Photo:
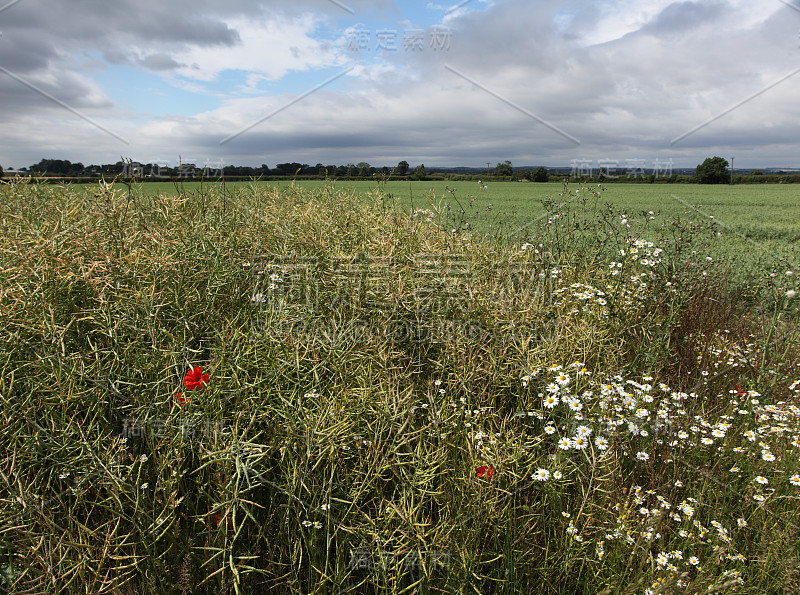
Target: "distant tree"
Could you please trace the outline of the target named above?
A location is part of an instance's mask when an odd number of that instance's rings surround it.
[[[290,163],[285,163],[276,165],[279,175],[286,176],[294,176],[297,174],[302,175],[303,170],[307,169],[309,166],[306,164],[302,164],[295,162]]]
[[[29,169],[40,174],[63,175],[68,175],[72,169],[72,163],[68,160],[63,160],[43,159],[37,164],[31,165]]]
[[[0,166],[0,178],[3,178],[4,176],[4,172],[2,166]]]
[[[495,169],[495,175],[498,175],[507,177],[511,177],[513,173],[512,165],[510,161],[506,160],[503,164],[498,163]]]
[[[755,176],[760,176],[764,175],[762,170],[758,169],[757,169],[750,171],[750,175]]]
[[[365,162],[359,162],[356,166],[358,169],[358,176],[362,178],[368,178],[371,174],[371,167],[369,163]]]
[[[528,169],[520,169],[513,171],[511,178],[514,181],[531,181],[532,175],[532,171]]]
[[[721,157],[716,156],[708,158],[701,164],[697,166],[696,171],[697,179],[699,183],[708,184],[714,184],[727,183],[730,178],[730,173],[728,169],[728,161]]]
[[[408,172],[410,166],[408,162],[404,160],[400,161],[395,169],[396,174],[401,176],[405,176]]]
[[[419,180],[423,181],[427,179],[427,176],[424,164],[421,164],[414,169],[411,177],[415,180]]]
[[[549,182],[549,173],[546,167],[541,166],[534,170],[532,177],[533,182]]]

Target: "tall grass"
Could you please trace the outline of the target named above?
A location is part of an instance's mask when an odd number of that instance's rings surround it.
[[[328,186],[313,189],[215,186],[154,196],[131,186],[101,183],[87,191],[14,180],[0,186],[0,390],[5,427],[0,434],[0,589],[16,593],[384,593],[606,593],[792,592],[798,589],[799,452],[797,310],[787,291],[796,287],[797,270],[732,290],[721,265],[705,260],[715,229],[617,212],[589,188],[567,188],[544,204],[547,215],[511,242],[500,224],[481,237],[470,231],[453,195],[431,196],[410,215],[400,213],[380,191],[366,196]],[[658,242],[640,240],[656,226]]]

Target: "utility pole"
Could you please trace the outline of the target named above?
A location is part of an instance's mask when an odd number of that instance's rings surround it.
[[[730,183],[733,184],[733,169],[734,157],[732,157],[731,160],[731,166],[730,179]]]
[[[490,171],[490,162],[487,162],[487,174],[488,174],[492,173]]]

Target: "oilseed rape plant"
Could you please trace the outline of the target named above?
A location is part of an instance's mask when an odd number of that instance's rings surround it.
[[[572,186],[542,200],[546,216],[519,227],[494,227],[484,234],[457,205],[480,206],[482,198],[430,193],[426,203],[404,211],[377,190],[363,195],[331,183],[317,188],[213,185],[161,195],[117,183],[64,187],[15,178],[0,185],[0,393],[5,424],[0,435],[0,554],[0,590],[12,593],[621,593],[790,593],[800,590],[800,356],[797,339],[797,262],[775,262],[775,273],[736,282],[724,259],[708,256],[721,227],[709,219],[664,219],[645,204],[640,214],[613,206],[602,188]]]

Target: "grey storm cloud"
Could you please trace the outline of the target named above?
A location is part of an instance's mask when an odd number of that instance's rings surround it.
[[[676,33],[686,34],[697,28],[711,24],[729,8],[723,2],[679,2],[669,6],[661,12],[655,20],[643,27],[640,31],[659,35],[671,33]]]
[[[161,52],[157,53],[151,54],[137,60],[140,65],[149,70],[172,70],[181,66],[183,66],[172,58],[172,57],[165,53]]]
[[[757,94],[798,67],[800,12],[773,0],[751,4],[736,0],[637,3],[633,0],[497,0],[493,3],[472,2],[473,12],[454,13],[444,21],[452,35],[448,50],[359,55],[341,48],[344,31],[366,14],[382,13],[385,26],[405,27],[403,10],[393,2],[310,0],[289,3],[238,0],[182,2],[80,0],[43,4],[43,0],[23,0],[0,13],[0,66],[93,117],[102,116],[132,139],[132,156],[142,159],[173,153],[226,157],[228,162],[258,164],[277,160],[332,163],[405,159],[430,165],[475,163],[510,158],[516,163],[566,163],[578,157],[651,157],[667,154],[693,161],[704,152],[735,146],[764,161],[796,154],[800,108],[794,100],[800,77],[790,77],[762,94]],[[232,89],[212,107],[194,115],[125,113],[90,76],[116,64],[151,72],[194,93],[204,93],[202,83],[229,67],[269,81],[274,91]],[[77,122],[52,102],[0,72],[0,117],[8,143],[37,155],[43,138],[64,149],[63,157],[77,159],[70,151],[101,151],[115,156],[127,148],[111,137]],[[284,39],[282,47],[270,46],[290,67],[272,72],[256,58],[243,67],[215,56],[249,56],[247,23],[294,23],[305,10],[329,25],[324,38]],[[304,70],[309,88],[354,64],[359,68],[330,87],[296,101],[304,88],[285,93],[280,83],[284,74]],[[581,141],[580,147],[552,130],[557,127]],[[204,73],[194,67],[210,59],[217,62]],[[677,143],[670,142],[693,127],[698,129]],[[8,160],[8,148],[0,146],[0,162]],[[224,145],[219,140],[247,129]],[[288,104],[273,118],[264,117]]]
[[[69,2],[47,2],[44,9],[41,0],[23,0],[0,12],[0,29],[3,33],[0,58],[7,68],[17,68],[20,74],[40,68],[50,61],[62,60],[64,52],[97,50],[115,58],[118,64],[124,55],[133,61],[129,54],[130,46],[150,47],[154,54],[185,46],[211,47],[235,45],[240,42],[239,33],[224,22],[234,17],[291,16],[303,11],[311,11],[336,17],[347,14],[341,7],[329,0],[299,0],[288,3],[276,0],[271,1],[233,0],[222,2],[205,0],[169,2],[153,0],[73,0]],[[350,7],[390,7],[391,3],[350,0],[342,5]],[[167,64],[163,59],[152,59],[153,67],[160,70]]]

